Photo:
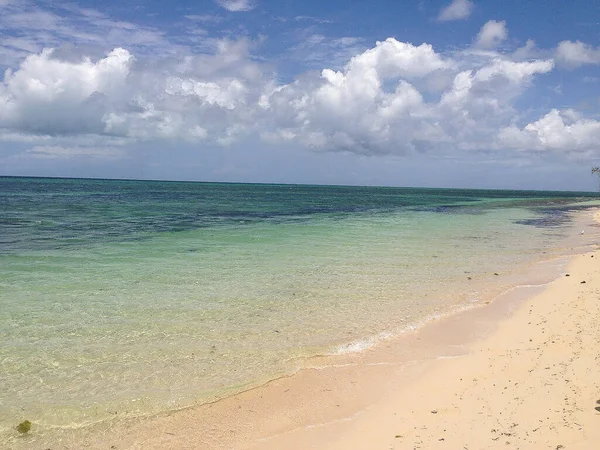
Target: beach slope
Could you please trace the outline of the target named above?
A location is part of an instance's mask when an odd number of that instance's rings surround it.
[[[417,379],[391,390],[382,400],[348,419],[301,429],[266,440],[250,448],[321,449],[479,449],[483,448],[560,449],[600,449],[600,252],[579,255],[569,264],[568,273],[553,282],[540,294],[526,301],[487,337],[470,345],[470,351],[465,356],[438,359]]]

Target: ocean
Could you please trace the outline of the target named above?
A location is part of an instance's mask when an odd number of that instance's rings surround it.
[[[15,425],[27,418],[39,431],[80,427],[121,418],[146,416],[212,401],[300,369],[308,358],[319,355],[358,352],[445,315],[483,304],[521,281],[518,275],[536,264],[558,261],[576,246],[573,211],[600,205],[595,193],[213,183],[0,177],[0,439],[13,434]]]

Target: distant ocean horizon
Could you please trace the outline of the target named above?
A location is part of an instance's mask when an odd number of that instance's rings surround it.
[[[280,181],[225,181],[182,179],[136,178],[124,177],[120,178],[102,177],[47,176],[37,175],[4,175],[0,174],[0,179],[30,179],[63,180],[100,181],[145,182],[174,183],[183,183],[237,185],[263,185],[286,186],[329,187],[351,187],[408,189],[457,190],[462,190],[514,192],[538,192],[561,193],[583,194],[587,196],[592,196],[596,195],[600,197],[600,188],[596,191],[566,190],[525,188],[511,188],[507,187],[497,188],[485,187],[449,186],[421,186],[386,184],[365,184],[327,183],[288,182]]]
[[[19,422],[28,418],[41,430],[80,426],[127,417],[145,416],[211,401],[293,372],[312,356],[360,351],[431,320],[487,301],[511,285],[523,268],[564,255],[572,245],[574,211],[600,206],[598,193],[440,188],[127,180],[1,176],[0,181],[0,346],[0,433],[5,436]]]

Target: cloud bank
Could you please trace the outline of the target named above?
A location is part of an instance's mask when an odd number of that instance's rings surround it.
[[[0,139],[6,142],[34,142],[29,154],[39,158],[63,158],[80,156],[118,158],[127,154],[121,149],[132,143],[154,141],[182,142],[215,147],[226,146],[250,136],[277,145],[297,144],[316,151],[341,151],[364,155],[403,155],[420,152],[467,157],[474,152],[578,154],[599,157],[600,122],[572,109],[549,108],[536,115],[518,110],[517,102],[541,78],[563,66],[568,68],[600,63],[599,50],[582,42],[564,41],[543,56],[531,41],[519,56],[495,50],[509,37],[505,21],[489,21],[482,27],[473,47],[450,53],[438,52],[430,43],[415,44],[389,38],[353,55],[337,68],[327,67],[299,74],[288,82],[281,82],[273,64],[253,56],[253,51],[259,43],[246,39],[215,39],[203,52],[153,56],[137,48],[114,47],[104,54],[79,56],[58,47],[32,51],[4,74],[0,84]],[[219,2],[232,11],[248,10],[252,3],[240,0]],[[453,17],[458,18],[458,5],[469,3],[454,1]],[[104,142],[107,151],[101,149],[98,142]]]

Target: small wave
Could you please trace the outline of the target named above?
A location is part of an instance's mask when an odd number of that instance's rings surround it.
[[[444,311],[436,311],[420,319],[407,324],[399,329],[392,331],[385,331],[373,336],[366,337],[337,347],[331,352],[325,354],[328,356],[342,355],[362,352],[375,346],[384,341],[396,338],[404,334],[418,331],[430,323],[436,321],[441,320],[472,309],[486,305],[480,299],[474,298],[462,304],[455,305]]]
[[[457,355],[441,355],[436,358],[438,360],[452,359],[456,359],[461,358],[467,355],[467,353],[463,354]]]
[[[330,355],[339,355],[355,353],[359,353],[373,347],[382,341],[392,338],[394,336],[393,333],[387,332],[383,332],[373,336],[369,337],[338,346]]]

